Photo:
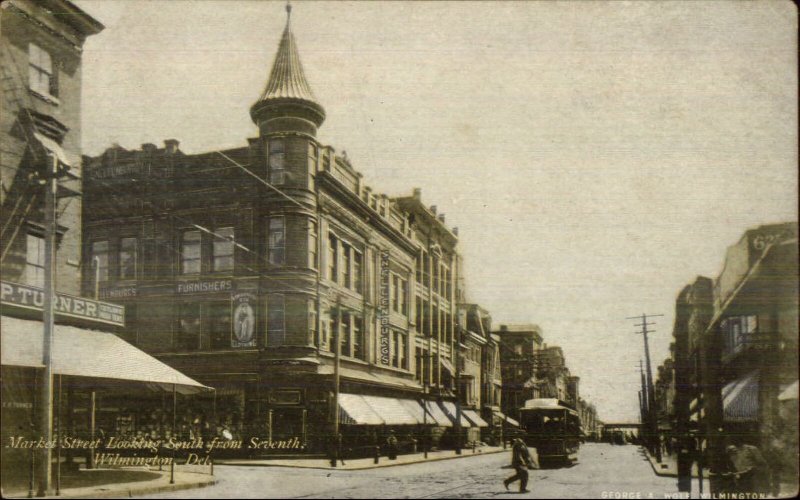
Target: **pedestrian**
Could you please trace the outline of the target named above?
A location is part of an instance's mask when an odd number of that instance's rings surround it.
[[[387,452],[389,460],[394,460],[397,458],[398,448],[398,443],[397,439],[393,430],[391,430],[386,442],[387,446]]]
[[[520,493],[528,492],[527,486],[528,480],[528,473],[526,469],[534,469],[534,462],[527,447],[522,439],[517,438],[513,440],[512,451],[512,462],[511,466],[515,469],[515,474],[502,482],[508,491],[510,484],[518,480],[520,481]]]
[[[728,456],[730,472],[728,474],[733,477],[736,493],[747,493],[766,494],[770,492],[771,476],[769,466],[758,448],[752,445],[731,443],[726,448],[726,455]]]

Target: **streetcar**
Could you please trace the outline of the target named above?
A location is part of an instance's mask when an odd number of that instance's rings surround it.
[[[582,434],[580,417],[577,412],[563,401],[553,398],[540,398],[527,400],[524,406],[518,410],[520,426],[524,431],[524,439],[527,445],[536,448],[540,464],[568,465],[577,462],[577,456]]]

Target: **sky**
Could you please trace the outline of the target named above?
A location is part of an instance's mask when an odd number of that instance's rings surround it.
[[[306,75],[328,116],[317,137],[343,151],[375,190],[397,197],[422,187],[423,202],[446,214],[447,225],[459,227],[468,298],[490,310],[494,324],[536,323],[543,329],[545,343],[562,346],[571,372],[581,377],[580,396],[596,404],[601,420],[634,422],[638,420],[639,361],[643,356],[642,339],[629,316],[662,313],[650,338],[654,369],[668,354],[676,296],[699,275],[715,278],[722,268],[725,251],[748,229],[763,224],[797,220],[797,13],[791,1],[641,2],[294,2],[291,21]],[[129,149],[175,137],[186,154],[243,146],[258,133],[248,111],[264,87],[286,19],[283,1],[213,1],[75,0],[107,28],[85,42],[82,139],[84,154],[97,155],[115,142]]]

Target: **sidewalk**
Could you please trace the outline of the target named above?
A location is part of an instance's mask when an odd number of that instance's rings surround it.
[[[338,462],[336,468],[331,467],[329,459],[316,458],[312,459],[239,459],[219,460],[215,462],[216,465],[281,467],[289,467],[334,470],[361,470],[395,466],[460,458],[465,458],[509,451],[510,447],[504,451],[503,447],[485,446],[476,448],[474,454],[472,448],[464,448],[461,455],[457,455],[454,450],[430,451],[426,460],[423,453],[400,455],[394,460],[390,460],[385,456],[379,457],[379,461],[376,465],[373,458],[345,459],[345,466]]]
[[[126,468],[81,470],[62,476],[60,496],[50,496],[44,498],[110,498],[129,497],[162,492],[183,490],[213,485],[217,482],[216,478],[206,473],[201,473],[175,470],[175,483],[170,485],[170,473],[168,469],[161,471],[139,467]],[[17,488],[3,491],[3,498],[28,498],[27,486],[23,489]]]

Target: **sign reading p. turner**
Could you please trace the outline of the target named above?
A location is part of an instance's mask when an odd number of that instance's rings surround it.
[[[59,315],[92,320],[118,326],[125,326],[125,310],[124,306],[60,293],[56,293],[54,300],[54,312]],[[10,282],[1,281],[0,286],[0,303],[12,305],[31,310],[42,310],[44,302],[44,293],[41,288]]]

